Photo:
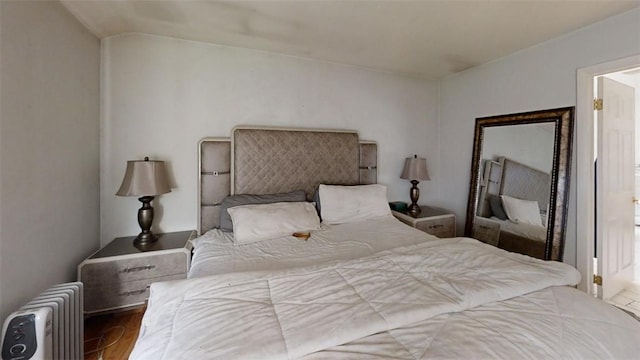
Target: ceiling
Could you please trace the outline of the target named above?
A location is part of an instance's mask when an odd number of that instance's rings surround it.
[[[438,79],[474,66],[488,62],[639,6],[640,0],[540,0],[536,1],[518,0],[491,1],[487,0],[361,1],[184,1],[61,0],[64,6],[98,37],[102,38],[125,33],[146,33],[318,59],[429,79]]]

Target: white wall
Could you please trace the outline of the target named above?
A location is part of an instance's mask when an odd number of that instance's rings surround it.
[[[440,85],[441,94],[439,127],[440,157],[438,161],[439,179],[437,193],[442,194],[438,200],[458,215],[460,225],[464,223],[468,191],[475,117],[480,117],[570,106],[576,106],[576,69],[640,53],[640,9],[635,9],[558,38],[487,64],[444,79]],[[575,264],[576,234],[576,207],[579,203],[575,194],[576,187],[575,176],[572,176],[569,215],[564,258],[566,263]],[[572,173],[575,174],[575,152]]]
[[[28,300],[53,284],[75,280],[76,265],[99,246],[99,95],[100,50],[99,41],[75,20],[57,1],[37,2],[20,1],[14,2],[0,1],[0,8],[0,80],[0,320]]]
[[[379,182],[389,185],[389,199],[408,201],[409,183],[399,178],[405,157],[415,154],[427,157],[432,182],[421,182],[421,203],[428,203],[436,196],[432,188],[439,178],[437,163],[437,84],[354,67],[263,52],[139,34],[129,34],[103,40],[103,107],[101,133],[101,242],[106,245],[113,237],[133,235],[140,232],[135,215],[140,204],[136,198],[123,198],[114,196],[122,180],[127,160],[140,159],[147,155],[154,159],[167,160],[173,181],[173,191],[155,199],[157,231],[174,231],[196,228],[197,142],[205,136],[228,137],[233,127],[240,125],[349,129],[358,130],[361,139],[377,141],[379,146]]]

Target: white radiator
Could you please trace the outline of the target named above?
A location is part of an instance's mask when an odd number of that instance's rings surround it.
[[[36,297],[12,314],[5,320],[2,331],[2,348],[1,355],[3,360],[25,360],[29,359],[38,360],[51,359],[58,360],[77,359],[82,360],[84,356],[83,286],[81,282],[73,282],[53,286]]]

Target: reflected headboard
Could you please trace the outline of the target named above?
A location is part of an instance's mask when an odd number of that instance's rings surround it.
[[[534,201],[537,201],[541,211],[546,213],[550,198],[551,175],[544,172],[526,165],[504,157],[498,157],[497,161],[489,160],[485,160],[484,165],[484,169],[480,182],[480,195],[477,207],[477,215],[484,217],[491,217],[492,215],[488,199],[491,196],[507,195],[515,198]]]
[[[551,178],[550,174],[509,159],[505,157],[502,163],[502,176],[500,194],[527,200],[537,201],[541,210],[546,212],[550,197]]]
[[[201,234],[219,225],[220,204],[228,194],[265,194],[286,192],[303,189],[307,194],[308,199],[313,199],[315,190],[319,183],[348,185],[357,184],[369,184],[377,182],[377,146],[375,142],[359,140],[357,133],[353,131],[336,130],[283,129],[246,127],[238,127],[233,130],[231,138],[205,138],[199,142],[199,177],[198,232]]]

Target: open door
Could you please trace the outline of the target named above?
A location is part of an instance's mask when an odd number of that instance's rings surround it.
[[[598,134],[597,181],[597,218],[596,216],[598,267],[597,272],[602,278],[602,286],[598,287],[598,298],[610,299],[633,281],[634,251],[634,192],[635,188],[634,133],[634,88],[604,77],[599,77],[597,81],[598,99],[602,99],[602,105],[597,112]]]

